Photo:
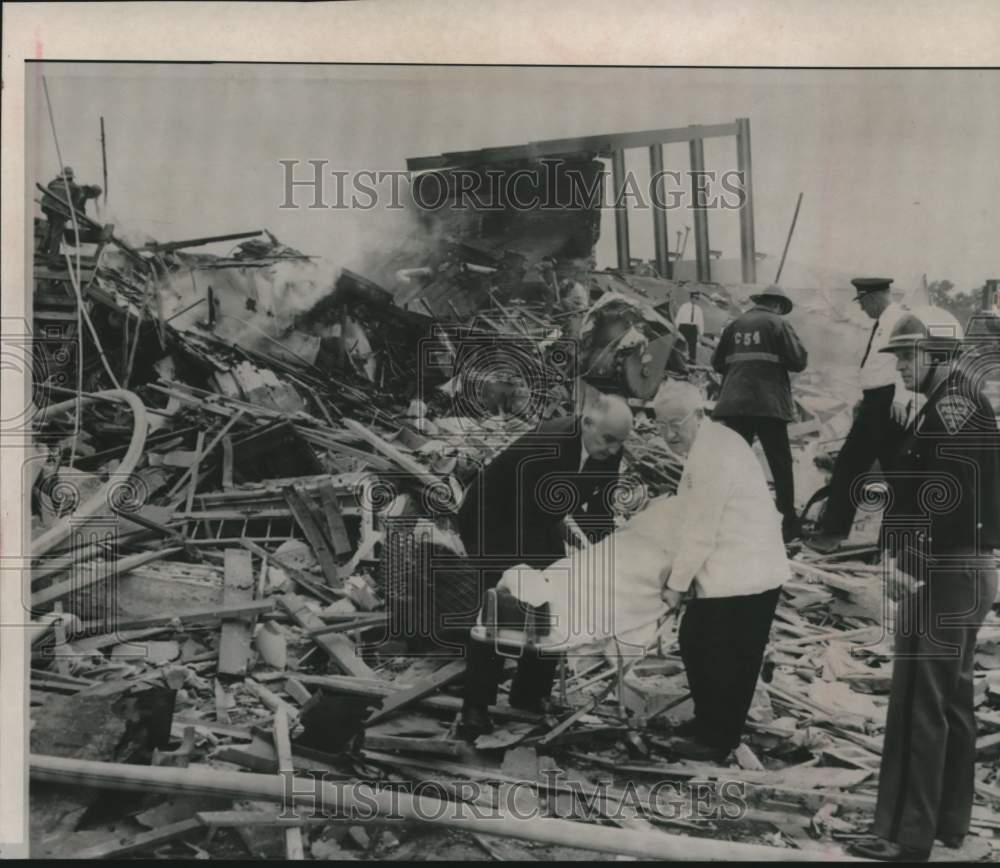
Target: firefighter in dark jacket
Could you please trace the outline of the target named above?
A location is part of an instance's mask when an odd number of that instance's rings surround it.
[[[722,389],[712,415],[739,433],[752,445],[755,437],[760,438],[774,481],[777,507],[783,518],[782,531],[786,542],[798,535],[798,522],[795,508],[792,458],[787,430],[788,423],[795,418],[788,372],[800,372],[807,366],[807,353],[794,329],[785,318],[794,305],[780,286],[771,286],[760,293],[749,296],[756,305],[726,327],[714,352],[712,362],[714,369],[723,375]]]
[[[99,197],[103,189],[98,185],[78,185],[74,179],[74,170],[68,166],[47,185],[46,193],[42,197],[41,208],[47,219],[48,230],[45,243],[45,249],[50,265],[58,266],[60,262],[60,246],[67,224],[70,220],[69,204],[79,216],[85,213],[87,199]]]
[[[898,601],[892,682],[883,749],[873,839],[854,844],[856,854],[889,861],[927,860],[935,839],[950,847],[960,847],[969,827],[975,786],[976,729],[973,676],[977,632],[995,601],[998,575],[992,550],[1000,545],[1000,433],[972,354],[959,357],[961,328],[955,319],[937,309],[924,306],[900,318],[883,352],[894,353],[903,384],[915,394],[890,476],[890,491],[881,532],[888,592]]]
[[[521,563],[542,570],[565,555],[565,518],[571,515],[594,542],[613,530],[612,491],[618,479],[622,445],[632,429],[632,412],[623,398],[603,395],[579,416],[550,420],[504,449],[485,469],[467,491],[458,516],[459,532],[468,556],[468,565],[480,571],[482,592],[497,585],[506,570]],[[496,702],[497,685],[503,661],[491,644],[474,641],[470,642],[461,732],[468,738],[491,730],[487,708]],[[509,697],[511,706],[539,712],[550,696],[556,661],[525,650]]]

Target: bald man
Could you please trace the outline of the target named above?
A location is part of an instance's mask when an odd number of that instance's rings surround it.
[[[632,429],[632,411],[621,397],[604,395],[591,404],[581,416],[549,420],[511,444],[484,469],[468,489],[458,516],[459,531],[469,557],[468,564],[479,572],[481,599],[487,589],[496,586],[506,569],[524,563],[541,571],[565,555],[565,521],[570,515],[591,540],[600,540],[614,529],[611,492],[618,478],[622,448]],[[463,731],[468,737],[491,731],[486,708],[495,703],[502,660],[491,645],[471,641],[463,717]],[[528,653],[523,654],[509,700],[512,706],[539,712],[550,695],[556,661]]]

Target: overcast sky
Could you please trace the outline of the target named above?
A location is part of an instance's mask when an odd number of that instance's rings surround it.
[[[81,182],[101,183],[100,116],[106,119],[110,201],[101,216],[127,232],[168,240],[267,227],[288,244],[348,265],[364,247],[381,243],[399,229],[398,216],[383,212],[278,210],[284,192],[280,159],[325,159],[338,169],[403,170],[407,157],[580,135],[728,122],[739,116],[751,119],[757,248],[769,254],[758,279],[772,279],[799,191],[805,194],[790,259],[845,274],[885,275],[908,287],[924,274],[970,288],[1000,274],[1000,71],[740,70],[198,65],[46,64],[33,67],[47,78],[61,151]],[[59,167],[39,76],[28,78],[28,183],[49,181]],[[716,213],[710,220],[710,245],[732,258],[739,254],[736,214]],[[736,168],[733,139],[706,141],[706,165],[723,171]],[[653,256],[649,214],[633,214],[633,255]],[[667,146],[666,168],[688,169],[687,147]],[[613,264],[613,234],[607,231],[600,247],[601,264]],[[628,159],[639,175],[647,171],[647,153],[636,150]],[[691,219],[680,211],[669,216],[671,237]]]

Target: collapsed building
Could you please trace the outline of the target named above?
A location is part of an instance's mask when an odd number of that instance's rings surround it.
[[[684,466],[658,435],[650,411],[657,392],[684,378],[712,397],[720,384],[709,363],[714,335],[744,308],[757,281],[748,121],[546,142],[412,159],[407,169],[431,176],[446,207],[415,208],[415,230],[394,249],[371,251],[363,269],[333,271],[264,230],[135,246],[78,213],[83,248],[66,256],[66,269],[37,261],[34,270],[34,452],[24,482],[31,491],[31,845],[36,855],[212,854],[414,857],[430,831],[371,828],[334,800],[309,821],[284,826],[275,817],[275,772],[326,772],[367,787],[384,780],[435,780],[438,800],[461,802],[464,782],[524,783],[535,800],[611,794],[596,818],[571,799],[558,820],[459,827],[491,858],[523,858],[536,845],[551,859],[591,850],[655,857],[823,858],[857,833],[872,809],[891,652],[880,633],[881,597],[871,583],[875,515],[861,515],[854,544],[833,558],[797,554],[774,628],[767,682],[761,681],[737,768],[714,770],[672,760],[661,739],[664,726],[691,713],[683,671],[669,645],[626,670],[597,656],[562,672],[558,720],[498,705],[503,730],[468,747],[453,738],[462,664],[409,655],[429,627],[406,620],[404,602],[419,594],[436,556],[450,553],[450,519],[476,471],[538,420],[577,412],[597,390],[623,395],[638,416],[624,461],[642,496],[620,503],[622,517],[642,508],[645,496],[674,492]],[[663,170],[663,144],[687,142],[693,171],[704,170],[704,138],[733,137],[746,196],[740,209],[740,283],[714,282],[706,210],[694,209],[694,260],[670,248],[666,211],[653,208],[655,258],[645,263],[632,257],[627,209],[615,210],[617,268],[595,268],[603,196],[578,198],[581,189],[599,191],[608,159],[615,189],[623,183],[626,149],[647,148],[652,172]],[[822,460],[850,425],[849,400],[821,370],[796,382],[799,506],[823,485]],[[723,828],[718,813],[680,817],[634,807],[629,796],[633,777],[646,782],[637,803],[648,808],[648,784],[667,777],[683,800],[706,781],[717,803],[723,780],[738,780],[748,795],[738,824]],[[978,685],[982,756],[993,759],[1000,741],[999,623],[987,624]],[[974,823],[978,855],[1000,823],[996,764],[982,764]],[[694,365],[673,316],[695,287],[711,299]],[[569,207],[517,208],[493,182],[518,175],[521,196]],[[100,801],[99,790],[144,789],[136,805]],[[857,328],[830,320],[822,326],[855,341]],[[198,253],[198,246],[232,241],[226,256]],[[572,786],[545,783],[556,761]],[[419,827],[420,811],[403,811]]]

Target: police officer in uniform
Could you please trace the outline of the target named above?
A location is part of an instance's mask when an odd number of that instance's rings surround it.
[[[969,827],[975,784],[976,727],[973,688],[974,653],[977,633],[995,600],[998,580],[992,549],[1000,545],[1000,442],[995,415],[973,366],[959,356],[961,329],[955,318],[936,308],[924,307],[900,317],[883,352],[893,354],[904,384],[917,398],[895,457],[882,533],[888,591],[898,602],[892,681],[872,839],[854,844],[856,855],[890,861],[926,861],[936,838],[948,847],[960,847]]]
[[[855,299],[866,315],[874,321],[860,364],[859,374],[862,398],[855,407],[855,418],[851,429],[837,457],[830,483],[830,491],[817,534],[806,543],[812,548],[823,553],[834,551],[849,534],[856,511],[853,489],[856,478],[867,473],[877,459],[883,473],[887,473],[899,434],[899,412],[902,406],[896,402],[897,375],[892,357],[881,352],[904,310],[890,299],[891,278],[857,278],[851,281],[857,291]]]
[[[788,423],[796,418],[788,373],[805,370],[808,355],[797,334],[785,317],[793,308],[793,302],[779,286],[771,286],[761,292],[750,296],[755,306],[728,325],[723,332],[713,354],[712,365],[723,377],[721,391],[712,416],[739,433],[752,445],[755,437],[760,438],[774,483],[777,507],[783,518],[782,529],[786,543],[799,533],[794,500],[793,464],[787,430]]]

